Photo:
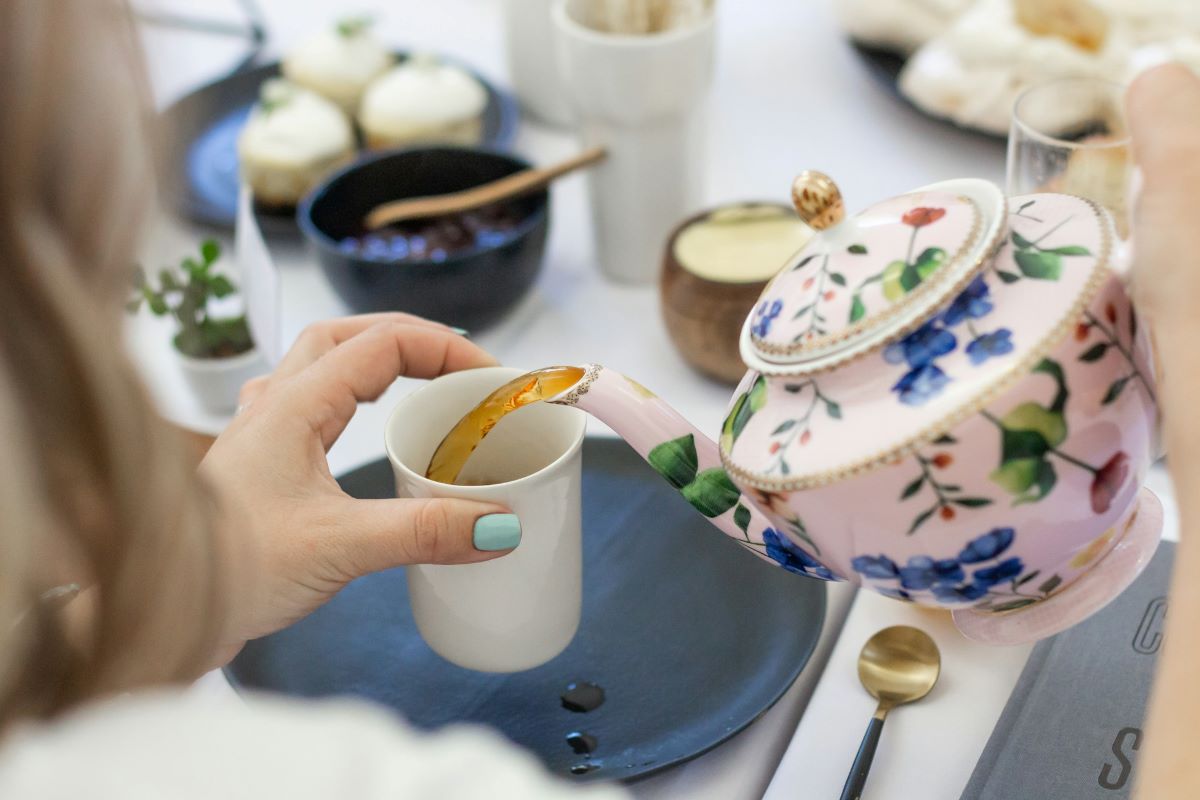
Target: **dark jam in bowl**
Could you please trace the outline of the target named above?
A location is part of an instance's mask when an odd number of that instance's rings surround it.
[[[529,163],[514,156],[467,148],[439,147],[369,154],[328,179],[302,200],[297,216],[301,231],[315,250],[323,273],[348,309],[355,312],[402,311],[476,331],[499,321],[524,297],[539,275],[549,223],[549,195],[545,189],[466,214],[411,221],[381,231],[367,232],[363,218],[381,204],[400,199],[442,195],[470,189],[530,167]]]
[[[513,203],[497,203],[478,209],[451,215],[400,222],[381,229],[343,238],[337,246],[345,254],[373,260],[441,262],[460,253],[491,247],[501,244],[510,238],[522,219],[521,209]]]

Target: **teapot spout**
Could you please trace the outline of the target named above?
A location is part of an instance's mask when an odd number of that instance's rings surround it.
[[[726,534],[763,559],[786,568],[794,561],[785,538],[781,539],[757,504],[734,484],[722,465],[717,443],[703,434],[651,391],[621,374],[598,365],[587,365],[584,377],[568,390],[546,400],[552,403],[577,407],[605,423],[619,435],[696,509]],[[812,569],[795,568],[789,571],[821,578],[834,576],[814,561]]]

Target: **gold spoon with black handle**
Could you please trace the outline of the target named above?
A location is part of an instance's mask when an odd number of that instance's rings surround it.
[[[864,687],[879,702],[876,711],[869,724],[841,794],[841,800],[860,800],[887,713],[896,706],[922,699],[933,688],[940,674],[940,654],[934,641],[924,632],[911,626],[894,626],[879,631],[866,642],[859,656],[858,667],[859,678]]]

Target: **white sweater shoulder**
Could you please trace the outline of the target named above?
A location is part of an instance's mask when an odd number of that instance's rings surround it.
[[[576,797],[605,800],[627,796],[617,787],[576,788],[548,775],[533,758],[487,730],[463,727],[434,734],[418,733],[384,710],[349,701],[300,702],[259,696],[215,699],[207,695],[164,692],[130,696],[90,706],[51,724],[17,728],[0,745],[0,797],[27,800],[209,800],[239,800],[355,798],[361,800],[500,798],[542,799]]]

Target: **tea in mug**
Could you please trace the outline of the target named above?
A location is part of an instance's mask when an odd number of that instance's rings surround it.
[[[564,393],[581,380],[585,374],[584,368],[569,366],[558,366],[536,370],[520,376],[498,388],[463,417],[450,431],[435,450],[425,474],[426,478],[443,483],[456,484],[464,466],[479,444],[504,416],[524,406]]]

